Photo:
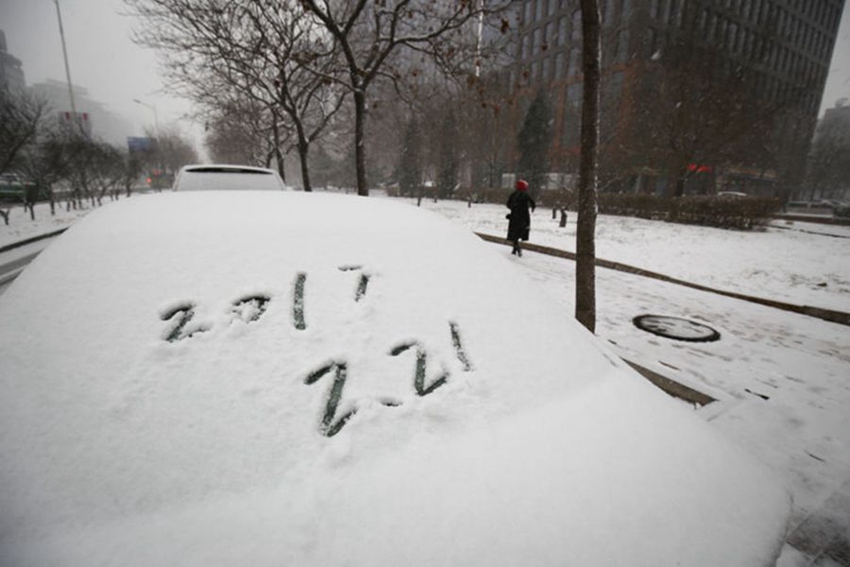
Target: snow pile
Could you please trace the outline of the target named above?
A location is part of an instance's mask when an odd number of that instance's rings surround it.
[[[784,534],[789,499],[776,479],[721,436],[628,370],[612,353],[531,288],[522,273],[470,233],[437,216],[386,201],[345,196],[239,192],[156,195],[110,205],[89,215],[43,253],[0,299],[0,336],[0,563],[17,565],[412,564],[755,565],[774,559]]]

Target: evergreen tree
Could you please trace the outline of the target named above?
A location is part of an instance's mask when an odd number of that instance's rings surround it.
[[[421,184],[422,173],[421,162],[420,139],[418,126],[415,118],[411,118],[406,127],[403,144],[401,151],[397,175],[401,196],[412,196],[417,195]]]
[[[445,113],[441,131],[437,183],[440,197],[446,199],[453,196],[457,183],[459,166],[457,153],[458,145],[458,134],[457,125],[454,113],[451,107]]]
[[[552,123],[551,112],[544,91],[541,89],[534,98],[528,110],[522,127],[518,135],[518,149],[520,154],[517,173],[529,183],[529,189],[532,197],[537,198],[539,192],[545,181],[545,176],[548,170],[548,152],[552,134]]]

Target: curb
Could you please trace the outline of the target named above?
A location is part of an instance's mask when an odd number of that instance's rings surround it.
[[[33,237],[7,245],[0,247],[0,254],[28,244],[60,235],[68,229],[66,227],[52,232]]]
[[[808,222],[809,223],[833,225],[846,226],[850,226],[850,219],[841,217],[809,215],[790,213],[785,213],[772,216],[772,220],[783,221]]]
[[[809,306],[802,306],[738,293],[719,290],[617,262],[597,258],[595,262],[596,266],[650,278],[720,295],[786,311],[813,317],[833,323],[850,326],[850,313]],[[550,247],[528,243],[523,243],[523,249],[548,255],[572,260],[576,260],[576,254],[571,252]],[[476,232],[475,234],[486,241],[506,245],[512,245],[509,241],[503,238]]]

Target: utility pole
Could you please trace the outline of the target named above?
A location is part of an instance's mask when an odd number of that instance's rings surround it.
[[[63,56],[67,82],[68,86],[70,103],[72,114],[72,120],[77,123],[81,131],[85,134],[82,124],[78,119],[72,84],[68,57],[62,20],[59,0],[54,0],[55,6],[56,6]]]
[[[143,106],[144,106],[153,112],[154,118],[154,131],[157,136],[159,136],[159,131],[158,118],[157,111],[155,106],[144,102],[138,99],[134,98],[133,101],[134,102]]]

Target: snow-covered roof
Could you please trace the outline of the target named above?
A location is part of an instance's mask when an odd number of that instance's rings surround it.
[[[765,467],[631,371],[581,326],[562,317],[522,273],[472,234],[434,214],[394,202],[352,196],[282,192],[192,192],[144,196],[106,206],[83,219],[39,256],[0,299],[0,334],[0,564],[21,565],[391,565],[768,565],[780,551],[789,505],[786,491]]]

